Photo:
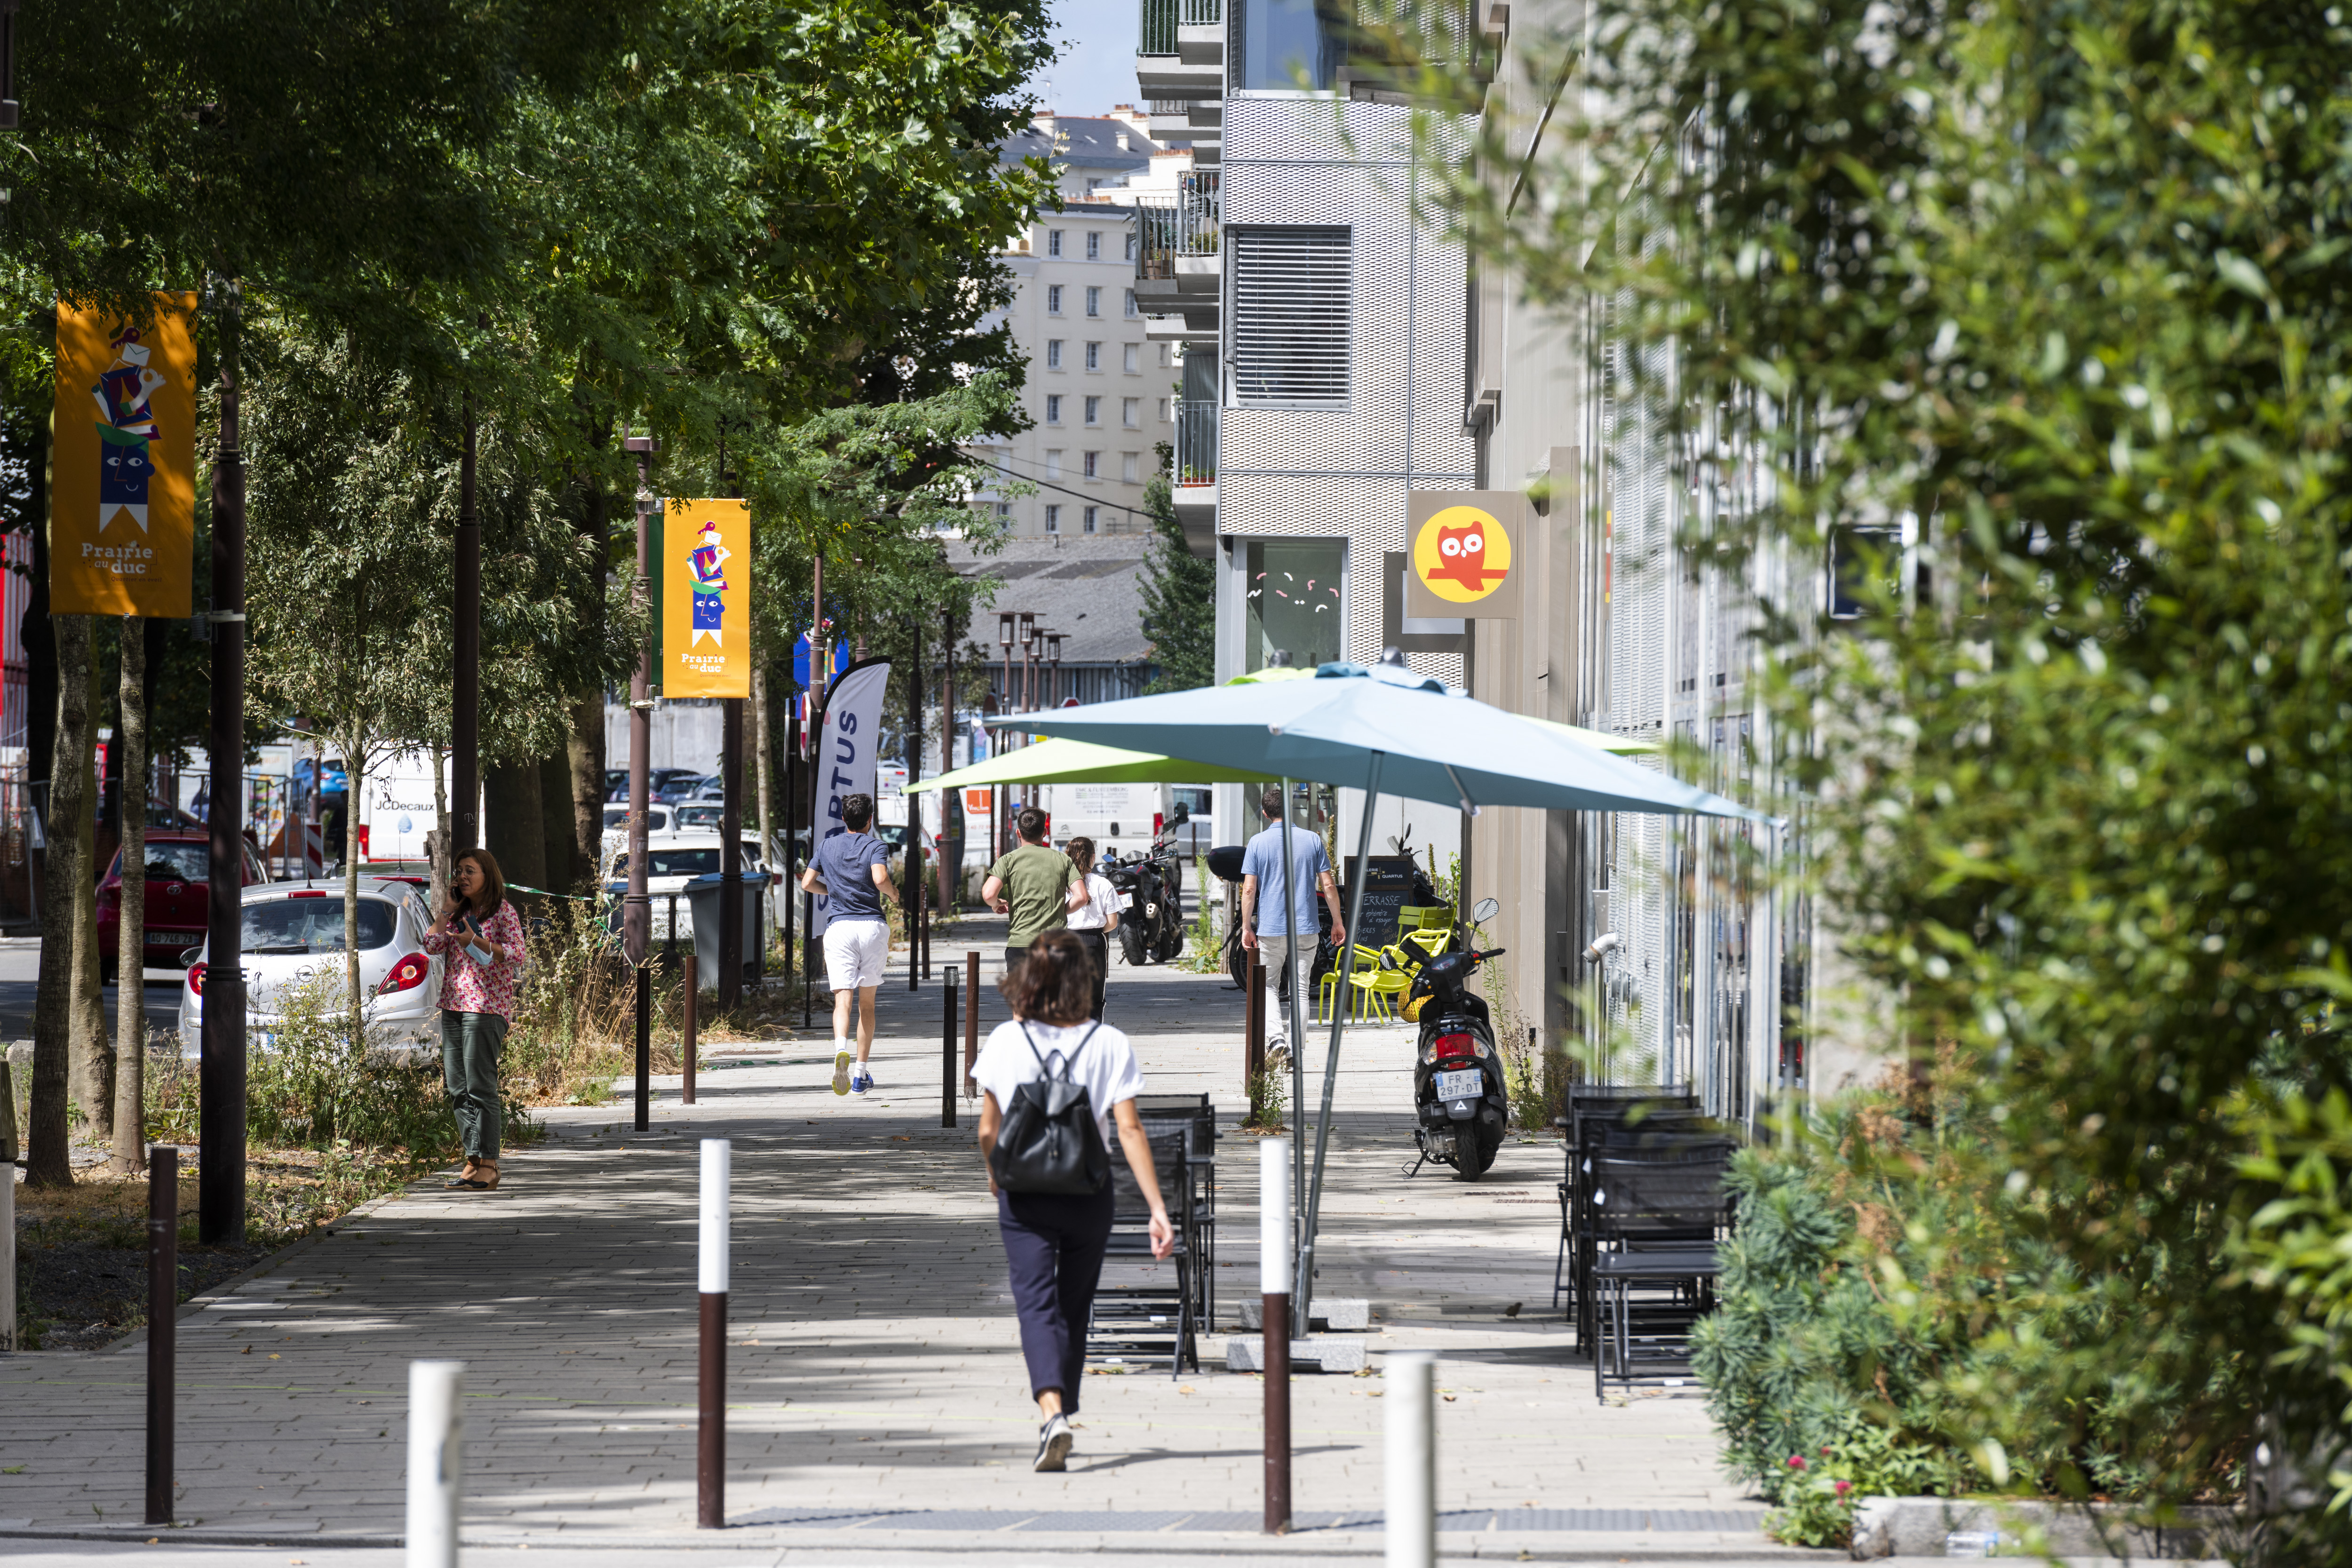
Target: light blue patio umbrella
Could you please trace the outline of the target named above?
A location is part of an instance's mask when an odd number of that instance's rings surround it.
[[[1214,687],[1020,716],[1022,729],[1286,778],[1304,780],[1366,791],[1347,924],[1351,937],[1360,928],[1374,805],[1382,791],[1476,811],[1483,805],[1707,816],[1769,821],[1762,814],[1606,752],[1567,729],[1486,705],[1401,665],[1327,664],[1312,679]],[[1335,1005],[1300,1249],[1295,1310],[1303,1334],[1340,1043],[1342,1009]],[[1285,914],[1297,908],[1289,884],[1288,811],[1285,812]],[[1300,990],[1293,969],[1291,1039],[1300,1038]]]

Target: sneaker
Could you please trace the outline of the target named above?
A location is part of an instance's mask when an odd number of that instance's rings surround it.
[[[1074,1436],[1066,1416],[1056,1414],[1041,1426],[1040,1447],[1034,1468],[1039,1472],[1059,1472],[1066,1469],[1066,1458],[1073,1446]]]
[[[853,1055],[847,1048],[837,1050],[834,1072],[831,1082],[833,1092],[839,1096],[850,1093]]]
[[[874,1079],[863,1063],[859,1064],[853,1072],[850,1079],[850,1091],[860,1096],[866,1093],[873,1087]]]

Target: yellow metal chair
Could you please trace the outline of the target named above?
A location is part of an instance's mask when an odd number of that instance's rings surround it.
[[[1400,908],[1401,929],[1412,931],[1451,931],[1453,923],[1453,910],[1448,905],[1408,906]]]
[[[1318,1023],[1328,1024],[1337,1004],[1339,988],[1343,982],[1352,983],[1352,973],[1345,973],[1335,963],[1319,980],[1317,1004]],[[1350,970],[1378,965],[1378,955],[1371,951],[1350,943]]]
[[[1413,950],[1407,953],[1414,968],[1445,952],[1452,943],[1451,927],[1437,927],[1410,931],[1402,933],[1399,946]]]
[[[1360,968],[1350,973],[1349,983],[1358,992],[1362,1016],[1393,1022],[1393,1012],[1388,997],[1403,995],[1410,986],[1412,973],[1404,952],[1393,946],[1377,951],[1372,967]],[[1356,952],[1366,954],[1374,951],[1359,947]]]

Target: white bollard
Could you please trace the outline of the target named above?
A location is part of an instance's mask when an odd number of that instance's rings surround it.
[[[1261,1294],[1289,1296],[1292,1287],[1293,1256],[1291,1201],[1291,1140],[1287,1137],[1271,1137],[1260,1141]]]
[[[457,1563],[463,1435],[461,1405],[463,1363],[444,1361],[418,1361],[411,1363],[406,1542],[406,1568],[455,1568]]]
[[[1290,1364],[1291,1293],[1294,1265],[1291,1203],[1292,1152],[1288,1137],[1264,1139],[1260,1146],[1262,1368],[1264,1375],[1264,1532],[1272,1535],[1287,1535],[1292,1522]]]
[[[726,1295],[730,1289],[730,1188],[731,1174],[731,1143],[726,1139],[701,1140],[699,1231],[699,1293],[706,1295]]]
[[[1386,1357],[1385,1378],[1386,1432],[1385,1531],[1387,1568],[1433,1568],[1435,1563],[1434,1390],[1435,1356],[1428,1352],[1393,1352]]]

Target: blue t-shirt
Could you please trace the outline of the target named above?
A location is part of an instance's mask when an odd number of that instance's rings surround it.
[[[1242,868],[1244,875],[1257,877],[1257,933],[1261,936],[1279,936],[1294,932],[1300,937],[1315,937],[1318,931],[1317,878],[1331,868],[1319,836],[1313,830],[1295,825],[1291,826],[1293,923],[1286,930],[1282,907],[1283,890],[1282,824],[1276,822],[1248,841]]]
[[[875,835],[838,830],[820,842],[812,864],[827,889],[828,922],[884,920],[879,893],[869,868],[887,863],[888,847]]]

